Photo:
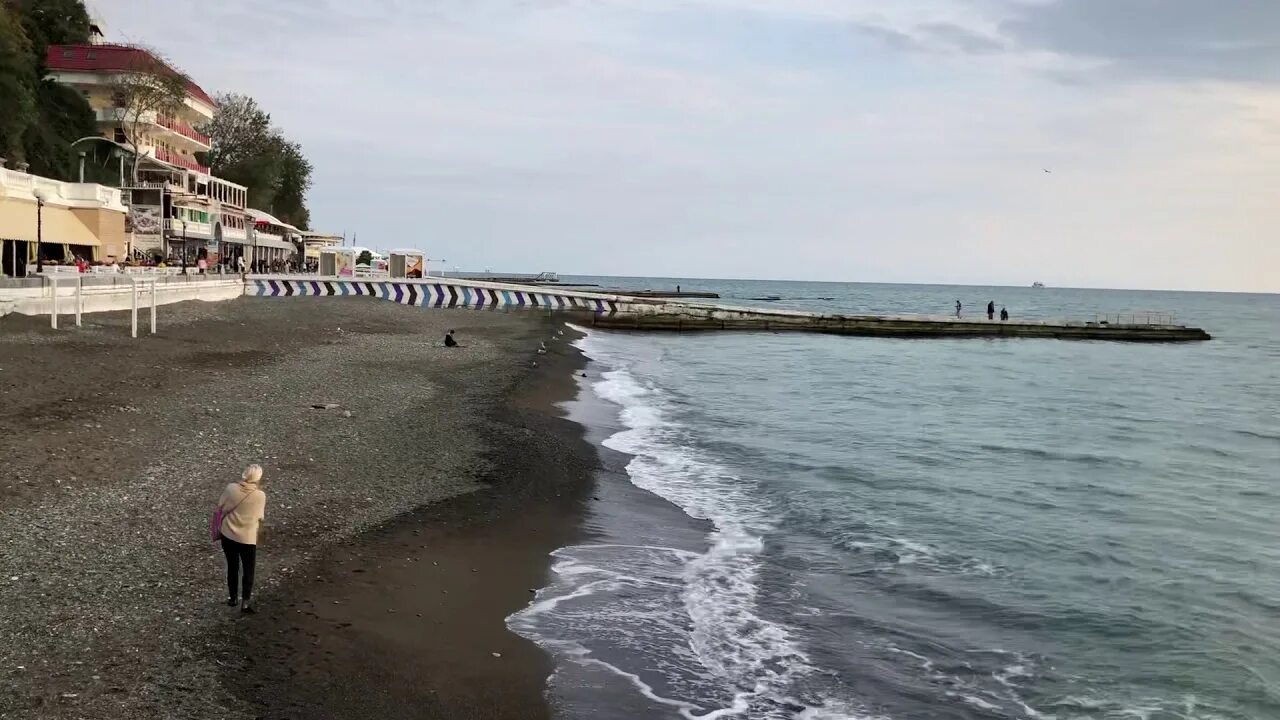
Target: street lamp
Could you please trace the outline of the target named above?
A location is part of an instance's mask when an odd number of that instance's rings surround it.
[[[37,274],[43,273],[42,232],[42,210],[48,198],[47,191],[42,188],[37,188],[33,190],[33,195],[37,200]]]
[[[188,263],[187,248],[187,224],[186,220],[180,218],[180,222],[182,230],[183,251],[182,254],[182,273],[184,277],[186,276]]]

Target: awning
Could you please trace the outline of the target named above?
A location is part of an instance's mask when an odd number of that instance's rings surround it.
[[[296,233],[300,232],[296,227],[281,220],[266,212],[252,208],[248,208],[244,211],[254,220],[255,224],[262,224],[273,225],[287,229]]]
[[[97,246],[101,244],[99,238],[67,208],[46,205],[41,214],[42,227],[41,238],[44,243],[86,246]],[[37,238],[37,207],[35,203],[11,199],[0,198],[0,235],[9,238],[34,242]]]

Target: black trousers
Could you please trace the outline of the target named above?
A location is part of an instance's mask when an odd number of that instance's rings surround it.
[[[244,544],[232,540],[223,535],[221,539],[221,544],[227,563],[227,578],[229,598],[234,600],[238,597],[237,590],[237,585],[241,575],[241,567],[243,567],[242,594],[240,595],[246,602],[250,600],[254,578],[256,554],[256,545]]]

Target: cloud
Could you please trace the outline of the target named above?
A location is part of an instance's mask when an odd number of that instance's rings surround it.
[[[1104,62],[1106,72],[1169,80],[1205,80],[1244,81],[1280,84],[1280,4],[1273,0],[1233,0],[1224,3],[1207,0],[1060,0],[1049,2],[1009,4],[1010,17],[1000,24],[1000,30],[1016,44]]]
[[[596,274],[774,277],[844,280],[1182,287],[1280,290],[1280,246],[1263,240],[1280,219],[1274,200],[1280,189],[1280,91],[1260,81],[1240,82],[1201,72],[1143,72],[1141,63],[1086,84],[1051,82],[1048,72],[1080,77],[1127,60],[1040,28],[1062,6],[995,0],[576,0],[288,1],[98,0],[110,33],[156,44],[209,90],[244,91],[256,97],[316,164],[311,215],[323,230],[359,232],[361,243],[379,247],[416,245],[461,267]],[[175,35],[172,27],[198,27],[201,34]]]

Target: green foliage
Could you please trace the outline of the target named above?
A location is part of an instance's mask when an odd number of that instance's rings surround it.
[[[35,95],[31,83],[33,59],[30,44],[18,18],[6,5],[0,3],[0,98],[4,98],[0,105],[0,156],[19,161],[25,157],[24,137],[35,116]]]
[[[47,47],[51,44],[88,42],[89,19],[82,0],[0,0],[0,155],[11,160],[10,167],[22,160],[31,164],[31,172],[65,180],[75,179],[76,165],[69,145],[77,139],[96,133],[96,124],[87,102],[75,91],[44,79]]]
[[[53,81],[45,80],[37,88],[37,99],[38,115],[37,122],[28,128],[26,138],[26,158],[31,166],[30,170],[33,174],[64,179],[78,179],[78,156],[76,150],[85,148],[72,148],[71,143],[80,138],[97,135],[96,121],[93,113],[80,94],[71,88]]]
[[[363,250],[358,256],[356,260],[356,265],[372,265],[372,253],[368,250]]]
[[[218,108],[212,121],[199,130],[210,137],[212,147],[205,160],[215,175],[248,187],[248,205],[264,210],[301,229],[309,228],[309,216],[305,196],[311,185],[312,166],[304,156],[300,145],[287,139],[280,130],[272,125],[271,116],[251,97],[240,94],[224,94],[217,98]]]
[[[280,170],[277,181],[273,212],[276,216],[302,230],[309,230],[309,211],[306,206],[306,193],[311,185],[312,165],[303,154],[300,144],[285,141],[282,151]]]
[[[68,44],[81,44],[89,42],[90,19],[82,0],[0,0],[10,5],[19,15],[35,56],[37,77],[43,77],[45,69],[46,50],[49,45]]]

